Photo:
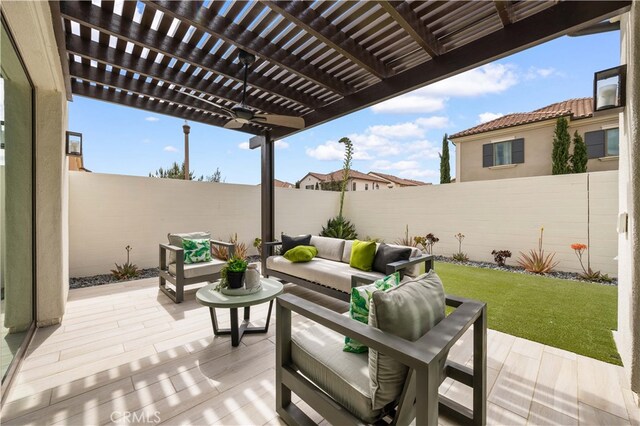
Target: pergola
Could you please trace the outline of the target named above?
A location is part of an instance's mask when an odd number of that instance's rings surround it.
[[[65,74],[68,99],[74,94],[218,126],[226,125],[231,118],[206,100],[230,108],[242,99],[242,67],[237,58],[240,49],[257,57],[247,76],[248,87],[246,104],[257,112],[302,117],[309,128],[502,57],[597,23],[627,11],[632,1],[386,1],[198,1],[117,1],[50,1],[53,18],[61,24],[55,28]],[[300,131],[290,128],[249,123],[236,130],[260,136],[262,155],[262,240],[271,242],[274,238],[274,153],[272,141]]]

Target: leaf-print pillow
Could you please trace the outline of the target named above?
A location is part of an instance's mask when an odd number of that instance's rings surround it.
[[[183,239],[184,259],[184,264],[190,264],[203,262],[207,262],[212,260],[211,254],[210,239]]]
[[[400,276],[399,271],[395,273],[378,280],[371,284],[352,288],[349,312],[351,318],[365,324],[368,324],[370,302],[373,292],[378,291],[385,291],[396,286],[400,283]],[[345,344],[343,348],[344,352],[365,353],[369,348],[356,340],[349,337],[345,337]]]

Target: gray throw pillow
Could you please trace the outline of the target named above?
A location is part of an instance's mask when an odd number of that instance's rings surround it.
[[[445,295],[441,280],[433,270],[412,280],[402,283],[398,286],[385,291],[377,291],[372,294],[369,316],[369,325],[407,340],[414,341],[420,338],[445,317]],[[374,350],[369,349],[369,371],[373,409],[380,409],[399,398],[407,377],[408,367],[389,356]]]
[[[387,274],[386,269],[386,264],[409,259],[411,254],[412,249],[409,247],[393,247],[383,243],[379,245],[379,246],[375,256],[372,269],[377,272]]]
[[[311,235],[310,234],[293,237],[283,234],[281,236],[282,243],[282,247],[281,252],[283,254],[289,250],[293,248],[301,245],[306,246],[310,246]]]

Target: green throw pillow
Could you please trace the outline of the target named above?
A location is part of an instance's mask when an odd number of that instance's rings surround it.
[[[284,253],[283,257],[290,261],[294,263],[303,262],[309,262],[318,254],[318,250],[313,246],[305,246],[301,245],[293,248]]]
[[[378,280],[371,284],[352,288],[349,314],[351,318],[365,324],[368,324],[370,302],[373,292],[378,291],[384,291],[396,287],[400,282],[400,276],[399,271],[395,273]],[[345,344],[343,348],[344,352],[362,353],[367,351],[368,347],[357,341],[349,337],[345,337]]]
[[[184,263],[189,264],[212,261],[210,242],[210,239],[183,239],[182,244],[184,251]]]
[[[376,243],[372,241],[364,241],[354,240],[352,247],[350,261],[350,265],[351,267],[365,271],[371,271],[376,252]]]

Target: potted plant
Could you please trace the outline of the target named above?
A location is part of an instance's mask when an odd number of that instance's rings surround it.
[[[234,256],[228,261],[226,266],[222,269],[221,274],[223,278],[226,282],[229,288],[236,289],[243,287],[244,275],[248,265],[247,261],[241,258]]]

